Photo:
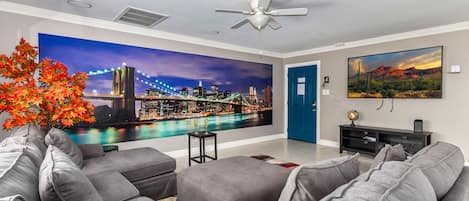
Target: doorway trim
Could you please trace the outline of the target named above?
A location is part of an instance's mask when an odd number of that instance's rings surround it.
[[[288,138],[288,89],[289,91],[288,84],[288,69],[292,68],[309,66],[314,65],[318,66],[317,67],[317,87],[316,92],[317,90],[316,96],[317,104],[316,113],[317,111],[316,122],[316,144],[320,144],[320,122],[321,100],[320,102],[321,94],[321,73],[320,60],[317,60],[313,61],[299,63],[285,64],[284,67],[284,99],[283,103],[285,104],[284,113],[284,128],[285,138],[289,139]]]

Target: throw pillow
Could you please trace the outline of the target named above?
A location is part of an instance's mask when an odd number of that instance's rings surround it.
[[[40,138],[44,139],[44,133],[39,127],[34,124],[30,123],[20,127],[18,127],[14,129],[13,130],[9,136],[10,137],[16,136],[29,137],[33,137]]]
[[[371,168],[377,167],[380,163],[387,161],[402,161],[406,160],[406,154],[404,149],[402,145],[400,144],[393,146],[386,144],[379,152],[375,157],[371,165]]]
[[[47,151],[39,173],[39,193],[42,201],[102,201],[102,199],[93,185],[83,173],[71,160],[69,156],[53,145],[50,145]]]
[[[0,198],[0,201],[25,201],[25,199],[20,195],[15,195],[13,196],[12,196]]]
[[[77,144],[75,144],[67,134],[62,130],[54,128],[52,128],[47,135],[45,139],[46,144],[55,146],[65,153],[70,156],[71,160],[80,168],[82,168],[83,164],[83,155],[80,149]]]
[[[321,200],[322,201],[389,201],[437,201],[433,188],[431,184],[419,168],[415,167],[409,163],[398,161],[387,161],[389,162],[380,163],[377,167],[372,169],[346,184],[341,186]]]
[[[289,177],[280,197],[279,201],[317,201],[333,191],[338,187],[345,184],[359,175],[359,155],[358,153],[352,156],[347,156],[311,164],[303,165],[296,168],[290,173]]]
[[[38,185],[38,168],[30,158],[23,152],[8,152],[6,153],[0,153],[0,197],[4,197],[11,196],[19,194],[23,196],[26,200],[30,200],[34,201],[39,200]]]
[[[442,142],[438,142],[424,148],[407,161],[418,167],[420,167],[422,171],[432,184],[435,191],[436,195],[439,200],[443,198],[451,188],[457,180],[462,171],[464,167],[464,156],[460,148],[454,145],[448,143]]]
[[[40,128],[33,124],[28,124],[17,128],[13,131],[11,133],[8,137],[24,137],[28,138],[28,141],[33,143],[36,144],[41,151],[44,152],[46,151],[47,147],[44,141],[44,137],[45,138],[44,134],[40,129]]]
[[[33,140],[31,140],[31,138],[19,136],[14,136],[12,137],[8,137],[2,141],[0,143],[0,153],[13,152],[25,152],[33,161],[36,165],[38,169],[39,168],[41,164],[44,157],[45,148],[43,151],[41,146],[45,146],[44,141],[40,142]]]

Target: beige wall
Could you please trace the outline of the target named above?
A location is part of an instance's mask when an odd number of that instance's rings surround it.
[[[468,70],[469,64],[469,30],[444,34],[366,46],[291,58],[284,60],[286,64],[305,62],[319,59],[321,63],[321,77],[329,75],[331,82],[326,88],[331,90],[332,94],[328,96],[321,96],[321,111],[320,115],[321,121],[321,139],[339,141],[339,130],[338,125],[349,123],[345,115],[348,110],[355,109],[359,111],[361,116],[357,124],[406,129],[413,129],[413,120],[417,118],[424,119],[424,129],[434,132],[432,141],[441,140],[459,145],[463,150],[465,155],[469,157],[469,132],[467,128],[469,124],[469,74]],[[386,99],[384,107],[380,110],[376,110],[382,100],[372,99],[346,99],[347,63],[348,57],[428,47],[444,45],[443,99],[416,99],[394,100],[394,111],[390,113],[391,101]],[[458,64],[462,66],[462,74],[446,74],[451,64]]]
[[[333,91],[331,95],[321,97],[321,120],[320,131],[322,139],[338,141],[338,125],[348,123],[345,114],[347,110],[356,109],[362,113],[358,124],[407,129],[411,129],[414,118],[421,118],[425,120],[425,129],[434,132],[433,139],[447,141],[461,146],[465,154],[469,156],[469,133],[465,129],[465,125],[469,125],[469,105],[467,99],[469,99],[469,78],[465,68],[469,65],[469,31],[463,31],[386,43],[298,57],[285,59],[286,60],[238,52],[183,43],[83,26],[0,12],[0,24],[2,28],[0,40],[0,53],[10,53],[21,36],[36,44],[38,32],[104,41],[154,48],[170,50],[219,57],[274,64],[274,117],[272,126],[266,126],[232,130],[221,132],[221,141],[224,142],[281,133],[283,132],[284,110],[284,86],[283,63],[289,64],[317,60],[321,60],[321,76],[330,75],[331,83],[326,87]],[[390,101],[386,100],[384,108],[377,112],[376,107],[380,104],[380,100],[346,99],[346,91],[347,57],[426,47],[444,45],[444,67],[446,72],[450,64],[458,64],[462,66],[462,74],[452,74],[444,73],[443,99],[409,100],[395,100],[394,111],[390,113]],[[144,146],[152,146],[164,151],[178,150],[186,147],[184,136],[125,143],[120,146],[126,148]],[[0,124],[4,118],[4,115],[0,115]]]
[[[281,59],[214,48],[207,47],[172,41],[118,32],[78,25],[42,19],[26,16],[0,12],[0,54],[10,54],[16,44],[21,36],[25,38],[34,44],[37,44],[37,32],[82,38],[94,40],[126,44],[144,47],[161,49],[219,57],[265,63],[269,63],[274,65],[273,76],[273,90],[274,95],[273,102],[274,106],[273,115],[273,125],[232,130],[220,132],[220,141],[224,142],[274,134],[279,134],[283,132],[284,111],[283,96],[283,64]],[[186,140],[185,136],[179,136],[160,139],[124,143],[120,146],[125,149],[134,147],[145,146],[152,146],[162,151],[167,151],[178,150],[186,148]],[[0,124],[3,124],[5,115],[0,116]],[[1,130],[0,132],[6,132]]]

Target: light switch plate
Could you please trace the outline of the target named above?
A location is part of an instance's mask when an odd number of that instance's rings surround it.
[[[322,91],[322,95],[330,95],[330,90],[328,89],[323,89]]]
[[[460,73],[461,72],[461,68],[460,65],[451,65],[450,69],[450,73]]]

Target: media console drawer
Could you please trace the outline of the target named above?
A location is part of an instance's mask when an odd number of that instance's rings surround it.
[[[340,125],[340,154],[344,151],[358,152],[374,156],[378,153],[381,148],[386,144],[396,145],[397,144],[402,144],[407,154],[412,155],[431,143],[431,132],[415,132],[411,130],[396,129],[365,126],[360,126]]]

